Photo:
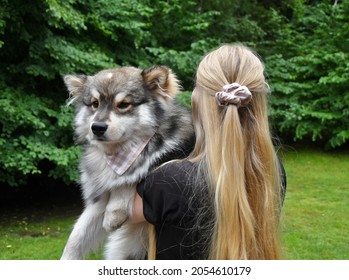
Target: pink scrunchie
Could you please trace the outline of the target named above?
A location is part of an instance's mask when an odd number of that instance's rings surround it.
[[[237,83],[233,83],[223,86],[223,91],[219,92],[216,93],[216,99],[220,107],[221,106],[226,106],[232,104],[237,106],[238,107],[243,107],[248,105],[252,99],[252,95],[248,88]]]

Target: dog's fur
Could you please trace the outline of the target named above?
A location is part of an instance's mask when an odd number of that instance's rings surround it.
[[[194,135],[190,111],[177,104],[173,97],[179,89],[178,81],[169,68],[162,66],[155,66],[144,70],[132,67],[124,67],[102,71],[93,76],[75,75],[68,75],[63,78],[71,96],[70,103],[76,103],[75,130],[78,143],[84,144],[84,153],[80,162],[81,184],[85,205],[85,209],[76,223],[65,248],[61,259],[83,259],[91,249],[97,248],[109,233],[109,239],[105,255],[105,259],[142,259],[146,256],[147,230],[146,225],[122,225],[131,213],[136,184],[151,170],[168,160],[186,156],[193,146],[194,140]],[[147,145],[125,173],[120,175],[113,171],[107,162],[106,157],[123,148],[127,143],[139,141],[145,137],[151,137]]]

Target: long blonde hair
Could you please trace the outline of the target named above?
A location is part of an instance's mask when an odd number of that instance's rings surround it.
[[[264,75],[264,65],[255,53],[249,48],[239,45],[225,45],[206,55],[198,66],[196,78],[196,84],[193,94],[193,112],[194,124],[197,138],[195,147],[190,157],[191,161],[198,163],[199,167],[198,181],[204,180],[209,189],[214,207],[214,221],[210,235],[210,243],[208,247],[208,258],[213,259],[276,259],[280,258],[278,231],[278,223],[280,203],[280,185],[279,164],[273,144],[269,128],[267,110],[268,87]],[[216,104],[215,93],[222,90],[223,86],[234,82],[245,86],[252,92],[252,101],[248,106],[239,108],[234,105],[221,107]]]

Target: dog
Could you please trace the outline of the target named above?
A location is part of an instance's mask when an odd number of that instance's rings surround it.
[[[69,104],[75,103],[76,107],[74,122],[76,140],[78,144],[83,144],[84,150],[79,166],[80,174],[80,180],[84,203],[84,210],[74,226],[63,252],[61,259],[84,259],[90,251],[98,248],[108,235],[109,237],[104,255],[105,259],[144,259],[147,252],[147,224],[133,225],[123,224],[132,213],[133,202],[136,184],[142,180],[150,171],[169,160],[187,156],[194,146],[195,138],[190,111],[177,103],[174,97],[180,89],[179,82],[173,72],[167,66],[153,66],[146,69],[141,69],[133,67],[125,67],[103,70],[92,76],[80,75],[64,75],[64,81],[70,94]]]

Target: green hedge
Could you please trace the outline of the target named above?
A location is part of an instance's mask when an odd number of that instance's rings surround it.
[[[91,74],[104,68],[128,65],[146,67],[155,64],[166,64],[177,73],[185,91],[191,92],[196,67],[203,54],[222,43],[241,42],[256,49],[266,61],[266,72],[272,90],[271,99],[271,120],[277,134],[298,141],[306,139],[325,144],[324,148],[329,149],[345,145],[349,138],[349,78],[349,49],[349,1],[338,1],[337,6],[331,1],[317,1],[310,3],[301,0],[285,1],[260,1],[216,0],[212,1],[148,0],[100,0],[96,1],[78,0],[44,0],[40,1],[4,0],[0,6],[0,128],[0,181],[13,186],[25,184],[28,178],[34,174],[62,179],[68,184],[77,180],[76,166],[81,149],[74,145],[71,124],[73,109],[64,106],[68,95],[61,77],[68,73],[82,73]],[[182,98],[186,104],[191,104],[187,94]]]

